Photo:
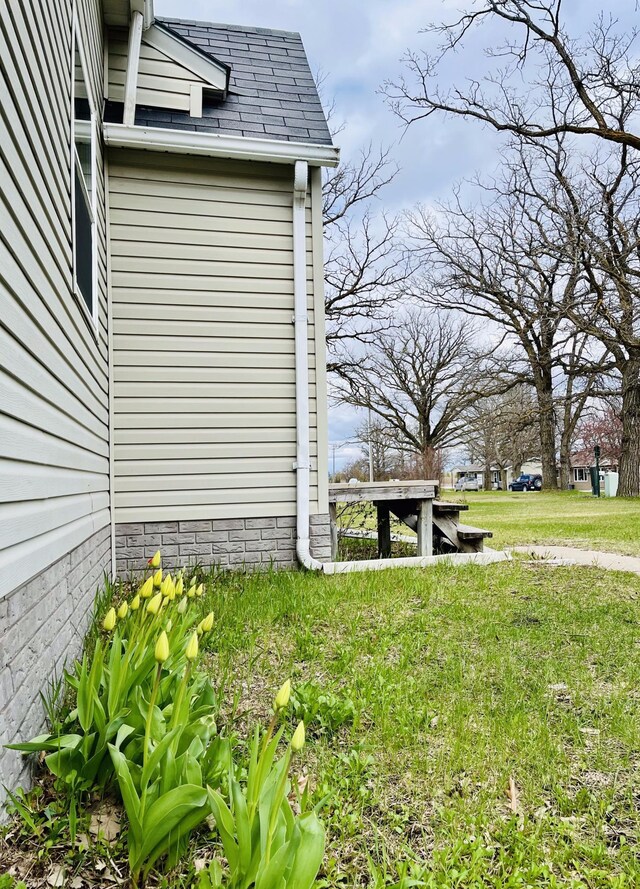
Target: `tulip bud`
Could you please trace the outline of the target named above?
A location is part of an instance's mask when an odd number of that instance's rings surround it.
[[[130,608],[132,611],[136,611],[139,609],[140,605],[140,596],[138,593],[133,599],[130,604]]]
[[[156,587],[160,587],[160,586],[162,582],[162,570],[160,567],[153,576],[153,586]]]
[[[301,750],[305,742],[305,729],[304,722],[300,721],[291,740],[291,748],[293,752],[297,752]]]
[[[124,619],[127,615],[129,608],[127,601],[123,601],[120,606],[117,612],[118,619]]]
[[[198,636],[197,632],[193,632],[186,647],[185,654],[186,658],[190,661],[194,660],[197,656],[198,652]]]
[[[139,593],[142,598],[148,598],[152,595],[154,586],[154,577],[149,577],[143,584],[140,589]]]
[[[197,588],[196,591],[196,596],[201,597],[203,594],[203,590],[204,588],[202,583],[200,583]]]
[[[149,565],[154,568],[158,568],[160,564],[161,560],[161,553],[159,549],[149,561]]]
[[[196,590],[196,586],[192,585],[189,590],[188,589],[187,596],[188,598],[192,598],[195,596]]]
[[[167,621],[166,628],[167,633],[169,633],[171,630],[173,626],[172,620],[170,619]]]
[[[209,612],[209,614],[203,619],[202,624],[202,628],[203,632],[210,632],[213,626],[214,618],[213,612]]]
[[[161,593],[157,593],[152,599],[150,599],[147,605],[147,611],[154,615],[156,615],[160,609],[162,602],[162,598],[163,598]]]
[[[107,612],[103,621],[103,628],[109,632],[113,630],[115,626],[116,622],[116,611],[112,606]]]
[[[171,574],[167,574],[163,581],[162,581],[160,589],[164,596],[170,601],[174,599],[175,595],[175,585]]]
[[[273,706],[276,711],[286,708],[289,702],[291,690],[291,684],[290,679],[287,679],[280,689],[275,698]]]
[[[160,664],[166,661],[169,656],[169,644],[167,635],[165,631],[162,631],[157,641],[155,648],[155,659]]]
[[[177,581],[175,587],[175,593],[178,597],[182,596],[184,588],[184,582],[182,576],[180,576]]]
[[[197,634],[200,635],[203,633],[203,621],[202,621],[197,625],[196,630]]]
[[[177,610],[180,615],[184,614],[186,610],[188,604],[187,600],[184,596],[180,601],[177,607]]]

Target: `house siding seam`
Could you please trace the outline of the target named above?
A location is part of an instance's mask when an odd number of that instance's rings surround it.
[[[296,566],[296,516],[279,517],[122,523],[116,525],[116,563],[118,575],[125,576],[131,572],[137,573],[145,568],[148,560],[159,547],[162,552],[164,566],[172,570],[197,563],[206,567],[214,565],[224,569],[241,569],[292,568]],[[328,514],[311,515],[311,550],[314,557],[321,561],[329,561],[331,556],[329,521]]]
[[[101,585],[110,554],[110,529],[105,527],[22,586],[0,601],[0,744],[29,740],[45,730],[45,716],[39,694],[46,694],[48,682],[55,676],[60,678],[64,666],[80,653],[83,637],[89,621],[96,591]],[[4,797],[3,784],[11,788],[29,781],[29,761],[19,753],[0,746],[0,805]]]

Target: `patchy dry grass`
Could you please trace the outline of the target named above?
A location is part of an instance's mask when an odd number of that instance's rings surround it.
[[[289,674],[297,684],[309,681],[356,706],[355,723],[312,735],[302,766],[319,798],[332,794],[324,809],[330,840],[320,887],[399,886],[480,888],[485,887],[634,887],[640,885],[640,865],[637,857],[640,760],[640,578],[594,570],[507,564],[498,566],[401,571],[323,578],[301,574],[228,578],[213,593],[219,617],[214,659],[215,669],[234,678],[228,691],[239,690],[239,710],[267,711],[274,688]]]

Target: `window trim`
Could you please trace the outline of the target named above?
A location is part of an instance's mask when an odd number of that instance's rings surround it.
[[[71,47],[71,133],[70,183],[72,260],[71,271],[71,290],[83,313],[94,336],[98,339],[99,323],[98,275],[97,217],[97,105],[88,73],[87,58],[82,34],[74,0],[73,9],[73,23]],[[90,310],[77,282],[76,273],[75,201],[76,193],[76,169],[80,163],[76,147],[77,128],[75,114],[75,63],[76,47],[79,55],[89,106],[90,120],[81,122],[81,132],[90,146],[90,159],[92,191],[88,203],[91,219],[91,234],[92,254],[91,258],[92,278],[92,306]],[[80,178],[84,182],[84,174]]]

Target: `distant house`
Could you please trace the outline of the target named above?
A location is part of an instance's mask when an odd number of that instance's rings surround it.
[[[154,18],[152,0],[62,0],[40,3],[9,0],[1,19],[0,239],[0,713],[2,742],[34,735],[43,721],[38,699],[47,679],[78,647],[102,573],[140,568],[160,544],[168,564],[287,565],[329,558],[323,286],[321,168],[338,162],[300,37],[287,32]],[[22,766],[19,756],[1,751],[0,784],[15,784]]]
[[[592,489],[591,478],[591,467],[595,467],[595,459],[593,449],[587,448],[572,454],[571,459],[571,465],[572,483],[576,490],[582,490],[589,491]],[[602,473],[611,472],[618,472],[618,462],[616,458],[611,458],[605,454],[602,454],[599,459],[599,465]]]

